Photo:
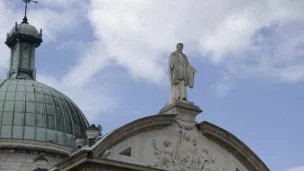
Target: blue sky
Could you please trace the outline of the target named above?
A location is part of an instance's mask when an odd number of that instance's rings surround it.
[[[181,42],[185,44],[184,51],[193,66],[198,70],[194,89],[189,90],[189,99],[205,111],[196,118],[198,122],[206,120],[221,127],[234,134],[244,142],[274,171],[304,171],[304,137],[303,133],[304,108],[301,104],[304,100],[304,90],[303,86],[304,70],[304,1],[298,0],[287,1],[281,0],[229,0],[216,0],[212,1],[202,0],[152,0],[126,0],[122,1],[96,0],[79,1],[75,0],[40,0],[38,4],[31,4],[29,8],[28,21],[39,29],[43,28],[44,43],[37,49],[36,64],[39,81],[53,86],[66,94],[77,103],[91,123],[102,124],[105,133],[136,119],[157,113],[168,101],[169,93],[169,83],[166,71],[168,56],[175,48],[176,43]],[[22,0],[0,0],[0,10],[1,18],[0,39],[5,41],[6,34],[14,25],[15,21],[21,22],[23,15]],[[9,50],[3,43],[0,47],[0,74],[4,77],[8,66]]]

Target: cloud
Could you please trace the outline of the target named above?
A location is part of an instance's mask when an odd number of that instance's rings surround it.
[[[107,84],[97,79],[95,81],[91,79],[82,84],[74,84],[74,82],[67,83],[63,78],[57,78],[50,76],[38,75],[36,79],[43,83],[55,88],[66,95],[76,103],[84,113],[88,120],[91,122],[95,121],[101,114],[105,115],[112,112],[116,109],[118,103],[115,97],[114,92],[111,91],[110,85]]]
[[[258,1],[240,0],[227,1],[219,0],[212,1],[202,0],[166,0],[142,1],[126,0],[119,3],[107,0],[91,0],[88,12],[88,18],[95,32],[96,47],[103,47],[103,57],[105,61],[110,60],[121,66],[127,68],[133,77],[143,79],[160,85],[165,77],[166,65],[169,53],[175,50],[175,44],[182,41],[185,45],[185,52],[191,58],[199,52],[202,60],[207,60],[217,66],[226,68],[232,80],[240,78],[255,77],[265,77],[280,81],[293,82],[302,80],[304,75],[302,69],[304,65],[300,59],[303,55],[303,26],[304,22],[302,9],[304,2],[296,0],[292,1],[276,0]],[[103,66],[96,65],[90,68],[92,74],[99,73]],[[87,65],[100,57],[86,57],[86,62],[79,65]]]
[[[163,84],[166,75],[168,56],[175,48],[176,43],[181,42],[185,44],[185,52],[189,58],[195,58],[194,54],[199,54],[197,58],[208,61],[212,64],[221,68],[225,72],[215,87],[218,96],[224,96],[234,85],[232,80],[248,78],[271,78],[271,80],[286,82],[297,82],[303,80],[304,76],[303,48],[304,44],[304,27],[303,11],[304,1],[264,0],[251,1],[247,0],[234,0],[230,1],[220,0],[209,1],[205,0],[194,0],[190,1],[184,0],[155,0],[151,1],[127,0],[120,2],[105,0],[89,0],[85,1],[69,0],[65,1],[53,0],[41,0],[41,2],[29,11],[30,22],[38,28],[43,28],[44,45],[54,42],[59,42],[65,35],[72,34],[88,20],[94,33],[94,42],[81,42],[84,50],[80,52],[81,58],[74,58],[79,61],[66,74],[59,78],[54,78],[50,75],[39,76],[43,80],[48,81],[64,91],[70,91],[69,96],[75,96],[84,108],[94,107],[79,97],[77,91],[89,91],[88,94],[103,94],[97,86],[96,78],[103,70],[106,74],[113,65],[118,65],[126,68],[134,79],[142,79],[155,84]],[[5,33],[9,31],[13,25],[12,21],[20,21],[23,11],[8,3],[0,0],[0,15],[7,16],[0,18],[0,39],[5,40]],[[0,49],[4,54],[0,56],[0,71],[8,66],[8,57],[9,51],[2,43]],[[69,42],[58,48],[71,48]],[[104,103],[114,104],[116,100],[110,100]],[[89,84],[92,88],[86,88]],[[99,108],[96,110],[107,110]],[[98,98],[103,99],[102,95]]]
[[[298,166],[300,167],[291,168],[293,169],[289,169],[286,171],[304,171],[304,166]]]
[[[213,86],[213,88],[215,91],[216,96],[221,97],[223,97],[227,95],[230,90],[234,88],[234,85],[230,79],[229,76],[226,75],[225,77],[221,77],[223,78]]]

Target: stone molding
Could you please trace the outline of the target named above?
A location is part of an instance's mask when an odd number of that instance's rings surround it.
[[[60,170],[64,171],[73,168],[82,163],[89,161],[93,163],[97,163],[106,164],[114,166],[129,168],[138,167],[145,167],[145,166],[122,162],[104,158],[101,157],[105,151],[111,148],[117,144],[130,137],[139,134],[143,132],[160,129],[173,124],[177,124],[177,114],[163,114],[161,115],[155,115],[143,118],[130,123],[114,131],[107,136],[101,141],[92,148],[88,149],[84,149],[67,159],[57,164],[56,167]],[[248,170],[253,171],[270,171],[269,169],[255,153],[251,150],[241,141],[236,137],[227,131],[208,122],[204,121],[196,125],[199,130],[206,138],[225,149],[238,159]],[[150,168],[158,170],[161,168]],[[192,129],[189,127],[190,131]]]
[[[85,150],[84,150],[58,163],[52,168],[49,170],[60,171],[65,171],[75,167],[82,163],[88,159],[88,156],[91,156],[91,153],[89,151]]]
[[[50,156],[56,156],[64,158],[68,157],[72,150],[72,148],[67,147],[49,143],[29,140],[13,139],[1,139],[0,144],[0,150],[5,151],[9,151],[25,153],[43,153]]]
[[[123,162],[119,161],[106,159],[98,158],[91,158],[93,159],[88,159],[87,162],[96,163],[106,165],[113,166],[121,168],[125,168],[137,171],[163,171],[165,170],[155,168],[147,167],[149,166],[138,165],[130,163]]]
[[[93,155],[97,157],[102,155],[107,149],[109,149],[120,142],[134,135],[136,135],[146,131],[153,130],[161,129],[165,127],[173,124],[175,119],[177,115],[173,114],[168,114],[166,115],[154,115],[142,118],[134,121],[119,128],[113,132],[104,139],[95,147],[92,150]]]
[[[162,108],[158,114],[160,115],[169,114],[177,114],[177,115],[176,119],[179,120],[187,122],[195,122],[196,117],[199,113],[203,112],[199,107],[195,105],[191,102],[180,100],[173,100],[173,101],[167,104],[166,105],[166,106]]]
[[[198,126],[199,129],[205,137],[219,145],[225,149],[226,149],[240,161],[251,171],[270,171],[269,169],[257,155],[247,146],[240,140],[235,136],[227,131],[221,128],[206,121],[199,123]]]
[[[51,167],[50,171],[67,171],[78,167],[76,166],[82,165],[86,163],[90,163],[96,165],[101,165],[114,167],[121,168],[129,169],[139,171],[165,171],[160,169],[148,167],[146,166],[133,164],[120,161],[112,160],[108,159],[104,159],[100,157],[96,157],[92,156],[92,153],[88,151],[83,151],[78,154],[67,159],[57,164],[52,168]]]

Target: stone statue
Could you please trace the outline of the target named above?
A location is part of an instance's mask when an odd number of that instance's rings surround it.
[[[182,53],[183,48],[183,44],[182,43],[178,43],[176,47],[177,49],[176,51],[171,53],[169,63],[169,78],[171,83],[170,102],[175,99],[178,99],[187,101],[187,86],[191,88],[193,88],[194,84],[194,75],[197,71],[191,66],[185,54]]]

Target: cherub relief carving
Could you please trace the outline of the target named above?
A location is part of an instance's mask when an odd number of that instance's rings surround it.
[[[177,170],[188,171],[218,171],[215,161],[215,157],[211,156],[208,149],[204,148],[200,149],[197,145],[197,141],[195,138],[191,138],[191,136],[182,129],[181,132],[181,136],[179,142],[177,142],[177,147],[173,149],[172,142],[165,140],[163,143],[163,147],[159,148],[156,144],[156,139],[153,140],[153,146],[155,150],[154,154],[156,157],[156,161],[149,165],[150,166],[168,170],[172,170],[177,171]]]
[[[156,151],[154,152],[154,156],[155,154],[157,160],[153,162],[148,166],[155,167],[166,169],[176,169],[180,170],[180,169],[177,165],[177,164],[174,160],[174,150],[170,141],[166,140],[163,143],[164,146],[163,149],[157,147],[155,138],[153,141],[153,146]]]
[[[196,143],[196,139],[191,140],[190,137],[190,135],[186,133],[184,133],[181,137],[181,139],[179,144],[177,148],[178,150],[177,156],[176,156],[178,163],[182,166],[186,168],[190,168],[194,159],[196,152],[197,148]]]
[[[197,161],[198,167],[196,168],[201,169],[208,171],[218,171],[218,169],[215,163],[215,157],[209,155],[209,151],[207,149],[203,148],[198,156]]]

